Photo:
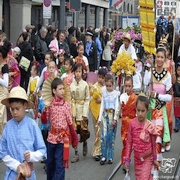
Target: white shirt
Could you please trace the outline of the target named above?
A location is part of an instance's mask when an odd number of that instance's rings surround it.
[[[83,61],[84,59],[85,66],[89,66],[88,60],[86,56],[83,56]]]
[[[132,44],[129,44],[129,47],[126,49],[124,44],[122,44],[118,52],[118,54],[121,54],[124,50],[129,53],[131,54],[131,59],[136,60],[137,58],[136,54],[135,49]]]

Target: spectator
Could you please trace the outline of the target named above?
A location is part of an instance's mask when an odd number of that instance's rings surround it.
[[[95,72],[93,71],[97,70],[97,66],[98,62],[97,57],[97,47],[95,43],[92,39],[93,38],[93,34],[92,31],[88,30],[90,31],[87,31],[86,36],[85,53],[84,55],[87,57],[89,65],[89,67],[90,71]]]
[[[47,35],[47,29],[44,27],[42,27],[39,32],[40,33],[38,37],[37,35],[37,41],[35,45],[35,56],[36,60],[40,63],[40,73],[45,66],[44,60],[45,56],[45,54],[46,54],[48,50],[47,45],[45,41],[45,39]]]
[[[162,26],[162,30],[163,34],[166,34],[167,23],[167,19],[164,17],[164,13],[162,12],[160,17],[158,18],[157,25],[161,25]]]
[[[71,43],[71,40],[75,35],[76,28],[72,26],[72,28],[71,26],[68,30],[69,33],[68,38],[68,44],[70,47]]]
[[[70,52],[70,53],[73,57],[74,59],[77,55],[78,57],[76,42],[77,44],[77,39],[74,37],[71,38]]]
[[[33,51],[31,45],[29,41],[29,36],[28,32],[23,32],[21,35],[22,39],[23,37],[23,43],[22,41],[19,45],[20,50],[21,48],[21,52],[20,57],[24,56],[26,58],[32,63],[33,59]],[[27,92],[27,89],[29,81],[30,73],[30,67],[31,69],[30,65],[27,71],[26,71],[21,67],[19,68],[21,73],[21,75],[20,86],[24,88]]]

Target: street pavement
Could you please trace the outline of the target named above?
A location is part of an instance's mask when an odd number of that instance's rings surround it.
[[[86,157],[82,157],[82,144],[79,144],[79,152],[80,158],[79,162],[73,164],[69,163],[70,167],[66,171],[66,176],[65,180],[108,180],[114,169],[116,169],[116,168],[120,161],[120,156],[122,145],[120,137],[120,122],[118,123],[118,127],[116,139],[115,150],[115,157],[113,163],[114,164],[109,164],[101,165],[92,158],[91,154],[93,147],[93,143],[95,139],[95,137],[93,129],[91,119],[89,122],[89,128],[91,132],[91,136],[89,140],[88,141],[88,153]],[[180,152],[180,132],[178,133],[173,133],[173,139],[171,145],[172,146],[170,151],[163,154],[163,157],[166,158],[163,162],[163,166],[164,166],[160,172],[160,180],[167,180],[165,179],[173,180],[172,173],[174,171],[175,167],[174,168],[171,161],[178,159]],[[46,174],[43,168],[44,164],[39,163],[35,163],[35,168],[37,179],[38,180],[46,180]],[[113,180],[124,180],[124,176],[125,176],[121,168],[117,171],[117,172],[112,179]],[[0,180],[4,180],[3,179],[6,167],[2,161],[0,164]],[[135,180],[133,161],[133,155],[131,159],[130,175],[131,179],[131,180]],[[71,159],[74,155],[74,151],[71,147]],[[169,168],[167,167],[169,164]],[[173,163],[176,164],[177,162]]]

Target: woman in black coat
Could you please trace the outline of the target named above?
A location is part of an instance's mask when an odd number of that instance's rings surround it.
[[[21,56],[20,54],[21,58],[23,56],[29,60],[30,60],[30,61],[32,65],[33,59],[33,51],[31,45],[31,43],[29,41],[29,34],[27,32],[23,32],[21,35],[23,39],[23,43],[22,41],[19,45],[20,50],[21,48]],[[30,74],[31,64],[28,69],[28,71],[26,71],[20,67],[19,66],[21,74],[20,86],[22,87],[27,91],[29,80]]]

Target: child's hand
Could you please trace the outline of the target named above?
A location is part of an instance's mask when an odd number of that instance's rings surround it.
[[[156,160],[154,160],[154,165],[157,165],[155,166],[160,167],[160,163]]]
[[[100,104],[101,102],[101,98],[97,98],[96,101],[97,104]]]
[[[31,152],[27,151],[25,152],[24,153],[24,158],[28,163],[30,160],[30,153]]]
[[[115,126],[117,124],[117,120],[115,120],[112,122],[112,126]]]

